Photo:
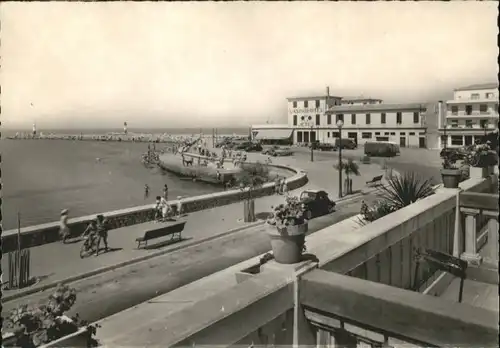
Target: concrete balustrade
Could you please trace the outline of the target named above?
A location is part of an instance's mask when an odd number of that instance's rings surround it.
[[[234,189],[227,191],[185,198],[181,199],[183,213],[189,213],[226,205],[247,199],[248,197],[248,189],[243,190],[239,189]],[[129,208],[109,212],[101,213],[107,218],[110,225],[111,229],[137,224],[153,220],[155,214],[154,210],[155,206],[154,203],[142,206]],[[24,248],[36,246],[58,241],[60,240],[59,229],[59,222],[53,222],[39,225],[21,228],[21,246]],[[294,190],[306,184],[308,180],[306,173],[300,169],[281,165],[270,165],[278,168],[291,171],[295,174],[285,180],[290,190]],[[69,219],[69,225],[72,237],[81,235],[91,220],[95,218],[96,214],[92,215]],[[6,253],[17,249],[18,233],[17,229],[4,231],[2,234],[2,252]],[[274,183],[267,183],[260,187],[254,190],[252,194],[254,198],[270,195],[274,194]],[[169,204],[176,206],[179,200],[169,201]]]
[[[309,344],[315,346],[322,334],[306,312],[315,306],[323,308],[323,320],[316,316],[316,324],[320,321],[323,328],[329,330],[338,323],[342,330],[349,331],[352,325],[377,332],[383,342],[392,342],[385,337],[393,335],[396,340],[434,344],[446,342],[448,329],[452,330],[453,343],[471,342],[471,331],[485,344],[491,344],[496,328],[495,315],[485,310],[471,310],[470,305],[441,301],[419,293],[405,290],[413,288],[416,277],[420,278],[419,291],[434,282],[436,275],[424,267],[420,274],[415,272],[417,248],[428,248],[449,252],[453,251],[455,231],[456,199],[457,189],[440,189],[433,195],[362,227],[355,216],[306,237],[307,252],[317,257],[318,262],[308,261],[295,265],[279,265],[272,260],[259,267],[259,258],[254,258],[178,289],[101,321],[97,336],[103,346],[192,346],[211,345],[220,347],[262,345],[278,345],[295,346]],[[491,184],[497,177],[482,179],[470,179],[460,184],[461,190],[468,192],[490,192]],[[357,298],[367,301],[365,306],[375,305],[369,317],[363,317],[364,306],[356,307]],[[342,306],[342,298],[331,298],[348,293],[351,306]],[[477,277],[492,277],[492,270],[482,270],[475,273]],[[384,310],[389,306],[399,314],[394,315]],[[426,315],[432,318],[432,322],[425,322]],[[352,277],[334,275],[330,272],[348,275]],[[315,284],[321,285],[320,292]]]

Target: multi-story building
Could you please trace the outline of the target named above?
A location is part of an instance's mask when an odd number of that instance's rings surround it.
[[[455,89],[454,94],[454,99],[446,101],[443,113],[439,118],[439,132],[441,136],[440,148],[446,147],[459,147],[473,144],[475,140],[494,130],[498,127],[499,114],[498,110],[499,102],[499,98],[498,83],[490,83],[486,84],[477,84]]]
[[[322,125],[321,123],[317,130],[320,142],[334,142],[339,136],[339,129],[337,125],[338,120],[343,120],[342,134],[342,138],[351,138],[358,144],[363,144],[368,141],[390,141],[395,142],[404,147],[426,147],[426,131],[425,114],[427,109],[425,104],[384,104],[378,101],[377,103],[355,104],[348,104],[330,107],[325,113]],[[296,138],[300,139],[299,134]]]

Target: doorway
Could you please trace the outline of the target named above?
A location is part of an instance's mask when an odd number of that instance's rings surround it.
[[[357,132],[348,132],[348,138],[352,139],[354,141],[356,145],[358,145],[358,141]]]
[[[303,132],[303,142],[305,143],[309,143],[309,134],[311,133],[307,132]]]
[[[426,148],[426,138],[424,137],[419,137],[419,148]]]
[[[310,134],[310,142],[313,143],[316,141],[316,133],[315,131],[311,131]]]
[[[400,137],[400,147],[406,147],[406,137]]]
[[[471,135],[466,135],[464,138],[466,147],[468,145],[472,145],[473,143],[473,137]]]

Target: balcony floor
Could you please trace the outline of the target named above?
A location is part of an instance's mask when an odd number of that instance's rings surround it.
[[[499,311],[499,305],[498,286],[466,279],[464,283],[462,303],[470,304],[472,306],[484,308],[490,310]],[[459,289],[460,285],[460,278],[454,278],[452,282],[442,294],[440,298],[454,302],[458,302]]]

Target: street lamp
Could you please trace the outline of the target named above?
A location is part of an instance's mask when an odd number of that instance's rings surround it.
[[[312,138],[313,131],[314,125],[311,124],[310,141],[310,146],[311,154],[310,152],[311,158],[311,162],[314,162],[314,157],[313,150],[314,144]]]
[[[339,119],[336,124],[339,129],[339,167],[338,165],[339,173],[339,198],[342,198],[342,140],[342,133],[343,121]]]

